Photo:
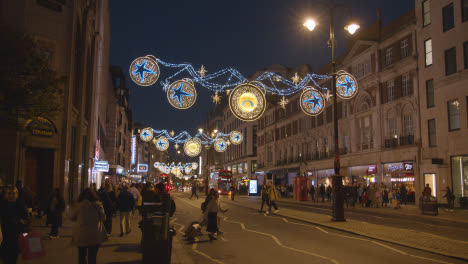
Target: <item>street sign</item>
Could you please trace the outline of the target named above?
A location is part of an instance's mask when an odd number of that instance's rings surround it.
[[[110,171],[109,170],[109,165],[108,161],[101,161],[98,160],[94,161],[94,167],[95,171],[106,172]]]

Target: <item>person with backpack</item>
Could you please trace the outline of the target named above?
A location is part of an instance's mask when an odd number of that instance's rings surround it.
[[[274,213],[276,213],[279,211],[277,205],[276,206],[276,201],[278,198],[278,194],[276,189],[272,182],[269,182],[268,185],[268,193],[269,209],[267,213],[268,214],[272,213],[271,212],[271,207],[273,206],[275,210]]]
[[[120,216],[120,228],[121,232],[120,236],[123,238],[124,234],[128,234],[131,232],[130,227],[130,213],[135,205],[135,201],[132,194],[128,192],[128,186],[125,185],[119,195],[118,200]]]
[[[170,194],[166,191],[166,186],[164,183],[160,182],[161,183],[156,184],[155,189],[156,193],[155,198],[155,202],[160,203],[162,203],[162,212],[163,214],[167,213],[172,217],[176,210],[176,206],[175,201],[171,198]]]
[[[262,201],[261,203],[261,207],[259,211],[261,213],[263,212],[263,208],[265,204],[269,207],[269,202],[267,186],[265,185],[263,185],[261,192],[261,197]]]

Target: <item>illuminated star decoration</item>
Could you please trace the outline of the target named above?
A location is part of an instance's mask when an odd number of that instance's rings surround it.
[[[176,90],[176,88],[172,88],[172,89],[174,93],[171,97],[171,99],[177,97],[178,103],[179,101],[179,106],[182,106],[182,100],[181,102],[182,96],[193,96],[192,94],[185,92],[182,90],[183,86],[182,82]]]
[[[300,82],[300,78],[297,73],[298,72],[296,72],[294,77],[292,77],[292,81],[294,84],[298,84]]]
[[[236,134],[234,138],[235,139],[238,144],[241,138],[239,134]]]
[[[287,104],[288,104],[288,99],[285,98],[285,96],[283,96],[279,103],[280,106],[284,109],[285,109]]]
[[[160,139],[158,143],[158,146],[162,149],[163,149],[165,144],[166,144],[168,143],[164,142]]]
[[[224,150],[226,147],[225,143],[223,142],[225,141],[222,141],[218,144],[216,145],[218,145],[220,150]]]
[[[171,137],[174,137],[175,133],[173,130],[170,132]]]
[[[144,60],[140,65],[135,63],[136,70],[135,71],[133,74],[133,75],[138,74],[140,75],[140,80],[143,84],[144,80],[144,73],[147,72],[152,74],[156,74],[155,72],[145,67],[147,62],[147,60]]]
[[[322,98],[316,96],[315,92],[313,90],[312,93],[312,97],[314,98],[304,100],[303,102],[307,103],[311,103],[313,104],[312,109],[313,112],[317,112],[315,110],[317,106],[322,107],[321,102]]]
[[[213,101],[215,104],[219,104],[221,99],[221,98],[218,94],[218,92],[216,92],[214,96],[210,96],[212,97]]]
[[[332,96],[333,96],[328,89],[327,92],[325,96],[325,98],[328,102]]]
[[[148,132],[148,130],[144,130],[142,134],[140,135],[142,136],[144,140],[148,140],[149,136],[150,138],[151,136]]]
[[[346,96],[349,96],[349,90],[353,90],[351,91],[355,92],[354,84],[355,82],[350,80],[348,76],[346,74],[345,76],[344,76],[347,81],[336,85],[338,86],[345,87],[346,89]]]
[[[176,143],[174,147],[176,148],[174,149],[176,149],[180,148],[179,147],[178,143],[177,145]]]
[[[206,72],[205,68],[203,64],[198,72],[201,78],[202,76],[202,78],[205,77],[205,75],[207,71]]]

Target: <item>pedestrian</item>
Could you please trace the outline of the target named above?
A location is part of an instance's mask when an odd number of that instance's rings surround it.
[[[212,189],[213,191],[210,190],[210,198],[206,206],[206,210],[204,212],[204,219],[207,223],[207,226],[206,231],[210,233],[209,234],[210,241],[213,240],[217,240],[217,239],[214,235],[216,234],[214,233],[219,233],[217,216],[218,212],[224,212],[222,213],[229,211],[226,209],[224,209],[219,201],[219,193]]]
[[[404,184],[403,183],[399,191],[400,196],[401,200],[401,203],[407,205],[407,190]]]
[[[231,194],[231,199],[233,202],[235,197],[236,191],[235,185],[231,185],[229,189]]]
[[[432,191],[429,185],[430,184],[426,184],[426,187],[424,187],[423,194],[426,199],[430,198]]]
[[[368,201],[367,197],[368,199],[367,192],[365,191],[363,191],[361,199],[361,207],[368,207],[367,204],[367,199]]]
[[[331,202],[331,199],[332,189],[331,185],[328,185],[326,191],[327,198],[327,202]]]
[[[382,200],[382,207],[387,207],[387,206],[389,202],[389,195],[388,190],[385,186],[383,193]]]
[[[325,192],[325,187],[323,183],[322,183],[319,189],[319,193],[321,198],[322,198],[322,203],[324,202]]]
[[[315,199],[314,200],[315,195],[314,197],[315,193],[315,189],[314,185],[311,185],[310,190],[309,188],[309,192],[311,196],[311,200],[314,201]]]
[[[452,191],[451,191],[449,186],[446,187],[446,192],[444,196],[447,200],[448,206],[448,210],[453,211],[454,205],[454,201],[455,197]]]
[[[381,203],[381,192],[379,187],[375,186],[374,185],[375,189],[375,203],[374,203],[376,208],[379,208]]]
[[[63,225],[62,224],[62,215],[65,209],[65,203],[64,199],[61,194],[59,189],[55,188],[53,193],[50,198],[48,203],[47,218],[47,219],[46,223],[51,225],[51,232],[49,233],[49,237],[50,239],[54,239],[59,237],[58,232],[58,228]]]
[[[271,212],[271,207],[273,206],[275,210],[274,213],[276,213],[279,211],[277,205],[276,206],[276,201],[278,198],[278,193],[275,187],[272,183],[273,182],[269,182],[268,185],[268,193],[269,209],[267,213],[268,214],[272,213]]]
[[[71,219],[75,222],[72,234],[72,245],[77,246],[78,248],[78,264],[97,264],[96,260],[99,247],[107,238],[104,228],[105,215],[103,207],[99,201],[95,191],[89,188],[87,188],[80,194],[77,205],[73,206],[71,212]]]
[[[133,195],[128,192],[128,186],[123,186],[122,190],[118,198],[118,209],[120,213],[120,237],[124,237],[124,234],[128,234],[131,232],[130,225],[130,213],[132,210],[135,204],[135,199],[134,201]]]
[[[157,203],[161,203],[162,204],[161,211],[163,214],[168,213],[171,217],[175,211],[175,203],[173,199],[170,196],[166,189],[166,185],[164,183],[160,182],[160,183],[156,184],[155,189],[155,200],[153,200]]]
[[[192,191],[192,193],[189,199],[193,199],[191,198],[195,195],[197,198],[198,200],[199,198],[197,194],[197,184],[195,180],[193,179],[191,180],[193,180],[191,189]]]
[[[26,206],[22,200],[18,199],[19,196],[17,188],[9,186],[4,189],[4,195],[0,202],[0,220],[2,235],[2,240],[0,248],[0,254],[1,258],[5,264],[16,264],[20,251],[18,241],[19,235],[26,232],[29,232],[30,226],[30,218]]]
[[[136,189],[136,184],[134,183],[132,183],[130,188],[129,188],[128,192],[131,193],[134,199],[135,203],[134,202],[134,207],[132,209],[132,215],[134,215],[134,211],[136,203],[139,199],[140,194],[137,188]]]
[[[106,217],[104,224],[108,235],[109,237],[112,231],[112,224],[113,216],[116,210],[115,206],[116,202],[115,193],[111,184],[110,183],[106,183],[98,192],[101,201],[103,206]]]
[[[263,208],[265,204],[269,207],[269,202],[267,186],[265,185],[264,184],[261,190],[261,200],[262,198],[261,207],[259,211],[260,211],[261,214],[263,212]]]
[[[155,191],[151,183],[147,181],[141,192],[142,202],[142,204],[146,203],[150,203],[154,202],[155,198]]]

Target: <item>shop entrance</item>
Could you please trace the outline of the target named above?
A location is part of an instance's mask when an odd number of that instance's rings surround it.
[[[425,173],[424,176],[424,187],[428,184],[431,189],[432,193],[430,194],[435,197],[436,197],[436,174],[429,173]]]
[[[48,199],[50,194],[52,190],[53,176],[54,166],[54,149],[27,148],[26,151],[25,173],[23,182],[25,187],[26,187],[34,193],[39,201],[43,201]]]

